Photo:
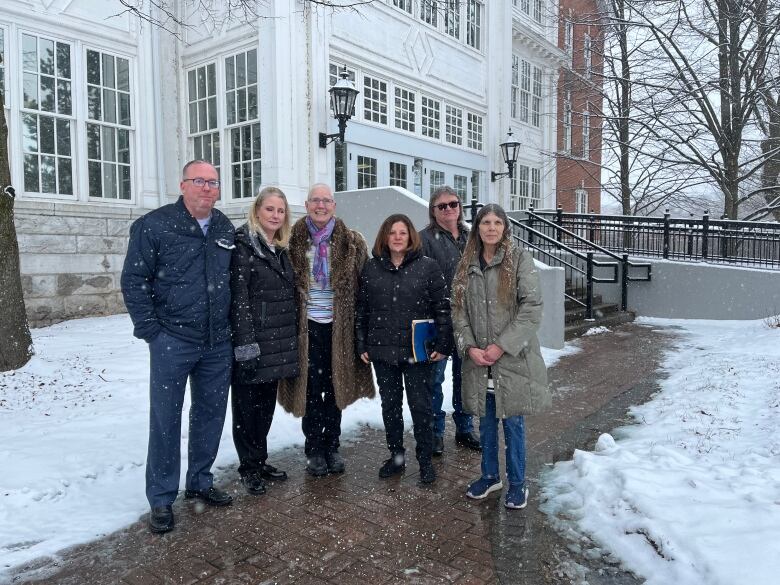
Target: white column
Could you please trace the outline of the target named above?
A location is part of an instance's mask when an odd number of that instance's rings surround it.
[[[512,42],[512,0],[504,0],[497,2],[485,2],[486,17],[488,76],[487,82],[488,92],[488,119],[486,127],[485,145],[488,167],[486,182],[488,186],[486,201],[508,203],[503,199],[507,197],[509,181],[505,178],[494,183],[490,182],[490,171],[502,172],[506,170],[498,144],[504,140],[511,121],[510,93]]]

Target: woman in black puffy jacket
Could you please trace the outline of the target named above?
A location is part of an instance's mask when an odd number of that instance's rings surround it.
[[[265,479],[282,480],[287,478],[286,473],[267,464],[267,435],[271,425],[276,403],[278,380],[298,376],[297,321],[293,270],[286,248],[290,232],[289,207],[284,193],[275,186],[262,189],[250,209],[247,223],[236,230],[235,245],[231,261],[231,322],[234,356],[231,398],[234,442],[240,461],[239,470],[244,486],[251,495],[265,494]]]
[[[381,397],[383,418],[391,457],[384,462],[379,472],[380,477],[385,478],[402,472],[405,467],[405,451],[403,445],[403,391],[405,387],[412,418],[421,483],[432,483],[436,477],[432,462],[432,406],[429,386],[431,363],[447,358],[451,350],[452,326],[444,276],[436,261],[422,255],[420,239],[410,219],[401,213],[387,217],[380,228],[373,250],[373,257],[363,267],[357,309],[356,332],[357,350],[363,362],[373,362]],[[415,362],[412,347],[412,320],[434,319],[437,335],[426,361]]]

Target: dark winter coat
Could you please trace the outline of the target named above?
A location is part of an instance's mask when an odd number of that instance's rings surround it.
[[[448,356],[452,350],[452,326],[450,318],[450,304],[446,294],[446,285],[444,276],[436,261],[417,252],[408,252],[398,269],[387,255],[372,258],[363,269],[357,310],[356,339],[358,355],[367,352],[371,360],[397,365],[409,361],[413,356],[411,331],[412,321],[416,319],[434,319],[438,334],[432,350]]]
[[[449,296],[450,287],[467,241],[469,230],[463,225],[459,226],[459,236],[457,241],[449,231],[434,223],[419,232],[422,244],[422,251],[424,255],[436,260],[444,275]]]
[[[148,213],[134,222],[131,227],[127,253],[121,277],[121,286],[125,304],[134,326],[134,335],[148,342],[155,338],[161,330],[184,341],[214,345],[230,339],[229,309],[230,305],[229,267],[234,241],[234,228],[228,218],[214,208],[206,237],[195,218],[189,213],[180,197],[176,203],[166,205]]]
[[[336,403],[340,411],[362,397],[373,398],[376,392],[370,366],[362,362],[355,352],[354,331],[356,301],[358,292],[360,272],[367,257],[367,247],[362,235],[346,226],[338,217],[330,241],[330,283],[334,293],[332,336],[332,379]],[[309,357],[308,350],[308,327],[307,306],[311,266],[306,256],[312,241],[304,217],[298,220],[293,227],[288,250],[295,274],[296,290],[296,303],[298,314],[298,354],[300,373],[297,378],[280,380],[278,402],[287,411],[298,417],[305,415]]]
[[[282,248],[272,251],[263,237],[255,233],[245,224],[236,230],[235,249],[232,254],[230,283],[232,294],[231,312],[230,316],[234,348],[253,346],[260,356],[234,363],[233,380],[240,384],[259,384],[297,376],[299,372],[297,349],[297,318],[295,300],[294,273],[286,250]]]

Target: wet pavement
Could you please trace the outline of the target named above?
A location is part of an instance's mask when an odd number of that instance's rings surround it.
[[[136,523],[101,540],[63,551],[58,558],[44,558],[17,569],[11,582],[66,585],[104,584],[149,585],[176,584],[228,584],[375,585],[399,583],[516,584],[550,584],[633,585],[642,581],[620,569],[613,559],[591,554],[581,542],[574,546],[554,531],[538,508],[538,475],[555,460],[569,459],[574,448],[591,448],[598,435],[628,422],[627,409],[648,399],[658,388],[660,356],[674,338],[674,332],[626,323],[609,333],[580,338],[581,352],[563,358],[549,371],[554,390],[554,408],[543,416],[527,418],[528,477],[532,493],[526,510],[505,510],[501,491],[478,503],[463,496],[468,483],[479,475],[480,454],[456,447],[449,421],[444,456],[434,460],[439,479],[429,488],[417,485],[418,468],[412,461],[403,477],[381,481],[376,472],[387,455],[383,431],[367,427],[341,447],[348,468],[345,474],[313,479],[305,473],[302,452],[290,449],[272,454],[268,462],[288,471],[288,481],[268,484],[268,494],[253,497],[242,490],[235,468],[218,474],[218,485],[235,495],[232,507],[217,509],[179,499],[174,507],[177,525],[173,532],[159,537],[148,533],[145,514]],[[407,432],[406,447],[414,446],[412,435]]]

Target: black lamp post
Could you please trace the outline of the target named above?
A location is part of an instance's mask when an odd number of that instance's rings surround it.
[[[514,167],[517,161],[521,144],[519,141],[513,139],[511,127],[508,132],[507,139],[499,145],[501,150],[502,156],[509,171],[501,173],[491,172],[491,182],[495,182],[499,177],[508,176],[511,180],[513,177]]]
[[[354,85],[349,79],[346,64],[340,74],[340,79],[328,90],[331,98],[331,107],[334,113],[334,117],[338,120],[339,132],[332,134],[319,133],[319,146],[325,148],[327,144],[337,139],[343,143],[347,121],[351,118],[356,98],[359,92]]]

